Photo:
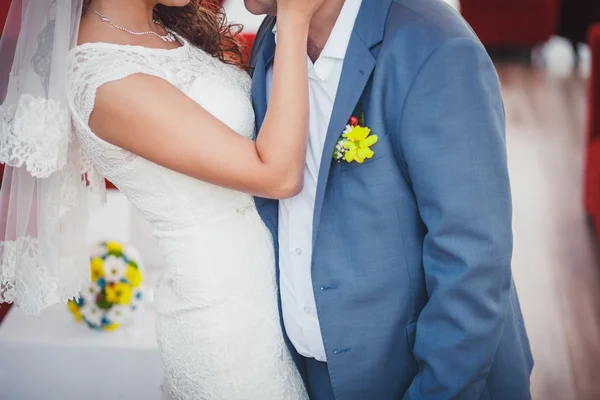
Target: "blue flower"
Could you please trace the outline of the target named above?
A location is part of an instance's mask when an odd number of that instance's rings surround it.
[[[99,280],[98,278],[97,285],[102,289],[104,289],[106,285],[106,282],[104,278],[100,278]]]
[[[76,302],[77,306],[81,308],[84,304],[85,302],[83,298],[81,297],[76,300]]]
[[[97,325],[95,325],[91,323],[84,317],[84,321],[85,321],[89,328],[98,331],[102,331],[102,327]]]

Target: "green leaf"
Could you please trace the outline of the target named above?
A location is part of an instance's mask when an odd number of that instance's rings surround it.
[[[112,303],[108,302],[105,297],[102,297],[102,299],[98,301],[97,300],[97,305],[100,309],[107,310],[111,308],[112,308]]]
[[[123,255],[124,254],[120,251],[111,251],[106,254],[113,256],[117,258],[121,258]]]

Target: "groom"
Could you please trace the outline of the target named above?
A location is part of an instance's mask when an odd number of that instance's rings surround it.
[[[482,45],[458,14],[440,0],[327,0],[311,24],[308,57],[311,106],[310,137],[303,193],[285,201],[257,199],[258,210],[276,240],[283,322],[293,356],[314,400],[470,399],[529,400],[529,379],[533,362],[511,273],[512,234],[510,188],[506,162],[504,113],[497,74]],[[253,98],[258,126],[262,124],[269,99],[276,34],[274,17],[268,17],[257,35],[251,63],[254,68]],[[332,159],[338,143],[349,121],[372,130],[353,129],[340,162]],[[276,12],[276,0],[245,0],[247,8],[255,14]]]

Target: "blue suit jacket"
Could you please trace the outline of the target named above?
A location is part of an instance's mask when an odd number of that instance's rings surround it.
[[[438,399],[482,399],[517,400],[530,398],[529,379],[533,362],[511,273],[512,238],[510,189],[505,148],[505,121],[498,77],[488,55],[472,31],[454,10],[438,0],[364,0],[351,38],[322,157],[315,205],[312,271],[315,298],[334,392],[337,400]],[[373,158],[361,164],[332,162],[334,147],[351,115],[364,112],[366,123],[379,138]],[[255,43],[253,98],[259,128],[266,113],[265,73],[273,59],[275,44],[269,21]],[[258,209],[277,243],[278,201],[257,198]]]

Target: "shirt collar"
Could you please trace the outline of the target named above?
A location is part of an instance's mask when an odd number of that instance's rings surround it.
[[[362,0],[345,0],[344,4],[328,40],[321,54],[320,58],[332,58],[342,60],[344,60],[350,40],[352,32],[362,4]],[[275,41],[277,41],[277,26],[276,24],[272,31],[275,35]]]

